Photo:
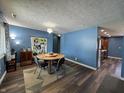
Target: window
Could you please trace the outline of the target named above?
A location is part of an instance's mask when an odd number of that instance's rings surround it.
[[[0,24],[0,58],[3,57],[6,51],[4,50],[6,49],[5,42],[5,29],[3,25],[4,24]]]

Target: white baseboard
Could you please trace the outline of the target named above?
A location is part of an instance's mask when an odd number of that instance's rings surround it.
[[[118,57],[108,56],[108,58],[110,58],[122,60],[122,58]]]
[[[124,81],[124,77],[119,78]]]
[[[120,77],[122,78],[120,79],[124,81],[124,78]]]
[[[0,84],[1,86],[2,82],[4,79],[6,75],[7,71],[5,71],[0,80]]]
[[[66,60],[74,63],[85,67],[93,70],[97,70],[97,68],[84,64],[77,61],[72,60],[67,58],[65,58]]]

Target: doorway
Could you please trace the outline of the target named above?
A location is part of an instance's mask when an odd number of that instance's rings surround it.
[[[62,38],[56,35],[54,35],[53,40],[53,52],[56,53],[60,53],[60,38]]]
[[[99,47],[98,58],[98,67],[104,66],[102,65],[105,64],[110,64],[108,65],[112,64],[117,68],[112,71],[114,72],[111,72],[111,75],[118,78],[121,78],[121,74],[122,60],[122,51],[123,45],[122,47],[123,38],[122,36],[118,36],[106,37],[101,36],[100,38],[99,36],[98,43]]]
[[[108,47],[109,41],[108,37],[101,37],[101,61],[108,58]]]
[[[101,67],[99,66],[103,64],[103,60],[107,59],[108,57],[108,52],[109,42],[109,38],[107,37],[103,37],[101,36],[98,41],[99,45],[99,49],[98,58],[98,67]]]

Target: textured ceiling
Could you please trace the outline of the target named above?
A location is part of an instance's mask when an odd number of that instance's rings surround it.
[[[57,33],[61,33],[78,30],[94,26],[103,26],[103,27],[111,29],[111,31],[115,32],[116,31],[120,32],[121,29],[121,34],[124,33],[124,0],[0,0],[0,8],[9,23],[9,24],[27,27],[36,29],[45,30],[46,30],[47,27],[53,27],[53,30]],[[11,14],[14,13],[16,16],[16,18],[13,18]]]

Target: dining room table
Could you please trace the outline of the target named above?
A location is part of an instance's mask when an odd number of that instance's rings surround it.
[[[64,55],[63,54],[55,53],[47,53],[43,54],[38,54],[37,57],[42,60],[47,60],[48,64],[48,73],[51,74],[53,73],[52,68],[52,64],[54,61],[55,60],[59,59],[64,58]]]

